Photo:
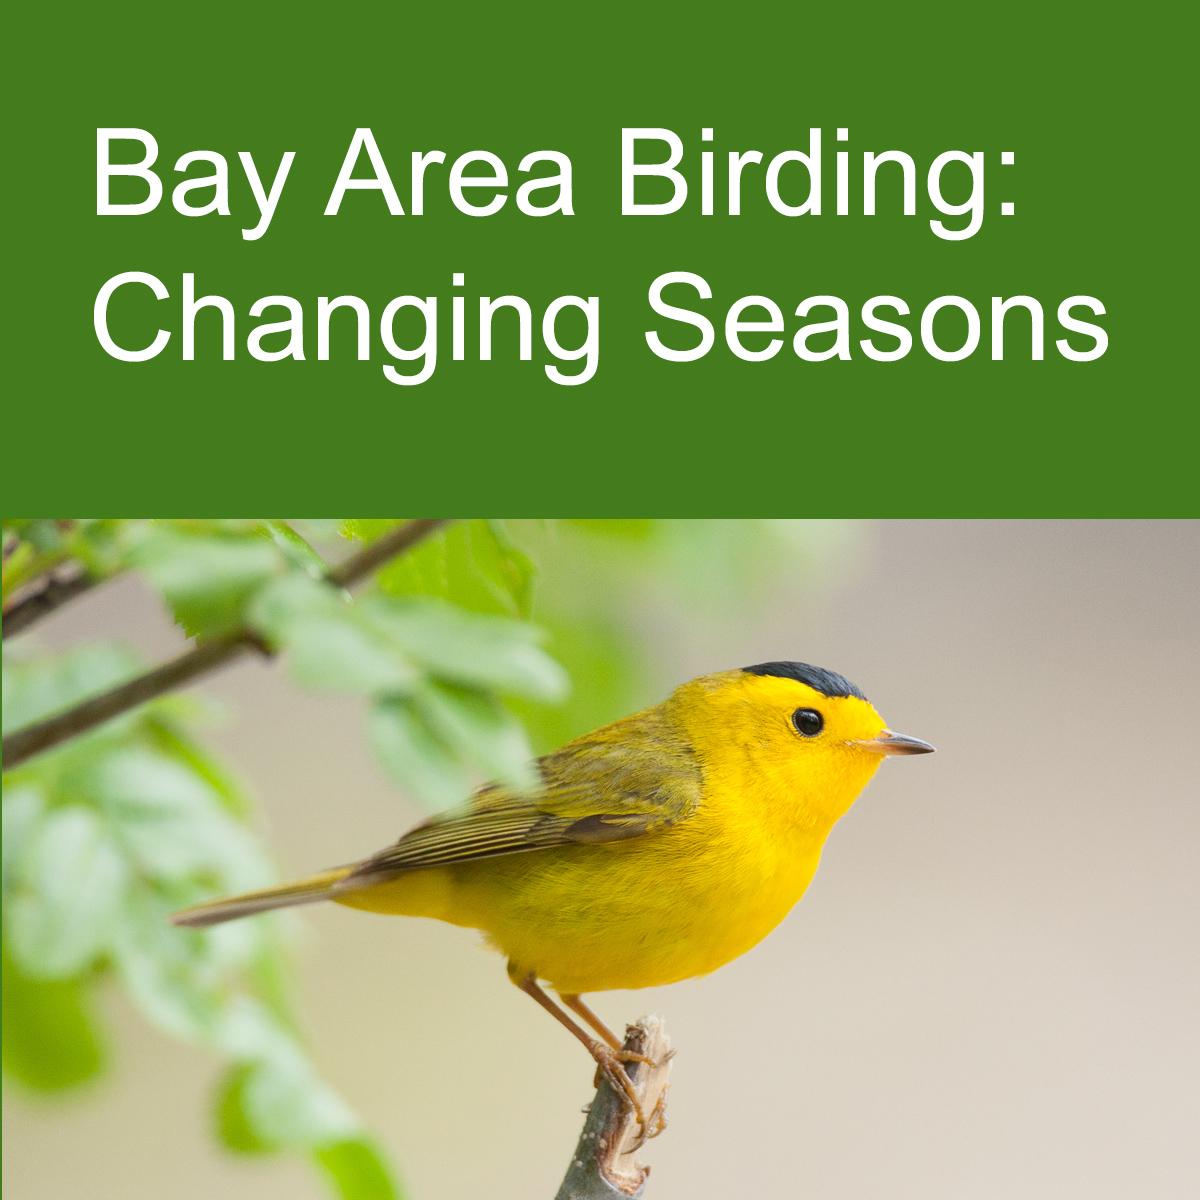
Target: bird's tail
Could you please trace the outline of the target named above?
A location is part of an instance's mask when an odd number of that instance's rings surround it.
[[[333,869],[299,881],[221,899],[187,908],[172,915],[171,920],[175,925],[201,927],[207,926],[275,909],[310,903],[329,898],[334,886],[354,869],[350,865]]]

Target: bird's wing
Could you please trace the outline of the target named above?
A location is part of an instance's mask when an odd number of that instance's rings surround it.
[[[401,872],[564,845],[612,842],[645,835],[685,819],[700,803],[701,770],[687,745],[653,710],[578,740],[537,761],[542,785],[527,794],[496,786],[481,788],[469,805],[438,815],[407,833],[393,845],[360,863],[337,888],[350,889]]]

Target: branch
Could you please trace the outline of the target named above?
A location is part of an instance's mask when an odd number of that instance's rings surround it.
[[[37,754],[89,730],[144,703],[208,673],[252,649],[268,653],[254,630],[243,628],[233,633],[204,641],[158,667],[50,717],[20,729],[3,739],[4,770],[10,770]],[[445,519],[417,519],[396,528],[330,570],[325,579],[335,587],[347,587],[362,580],[387,561],[407,551],[446,524]]]
[[[3,612],[3,637],[8,637],[24,631],[68,601],[85,592],[101,581],[77,564],[71,564],[56,571],[52,571],[19,592]]]
[[[606,1078],[601,1080],[556,1200],[626,1200],[641,1197],[650,1169],[637,1163],[633,1157],[645,1140],[639,1122]],[[631,1063],[626,1068],[646,1114],[652,1137],[666,1128],[666,1102],[672,1053],[661,1018],[650,1014],[627,1028],[624,1049],[654,1059],[654,1066]]]

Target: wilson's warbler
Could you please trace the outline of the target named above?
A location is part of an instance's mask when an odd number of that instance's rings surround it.
[[[753,947],[785,917],[813,878],[826,837],[877,770],[883,756],[932,752],[925,741],[892,733],[861,691],[838,674],[801,663],[775,662],[703,676],[681,686],[665,702],[578,738],[539,760],[540,789],[524,795],[499,786],[484,786],[464,807],[434,816],[373,857],[293,883],[199,906],[175,914],[177,924],[201,926],[281,907],[326,899],[372,912],[430,917],[480,930],[508,959],[509,977],[577,1037],[646,1123],[622,1063],[630,1060],[616,1037],[582,1001],[582,993],[665,984],[710,972]],[[541,989],[539,980],[549,983],[562,1002],[599,1036],[594,1037]]]

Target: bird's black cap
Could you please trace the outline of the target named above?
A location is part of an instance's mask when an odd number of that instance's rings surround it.
[[[756,675],[788,678],[800,682],[829,697],[853,697],[866,700],[865,695],[858,687],[839,674],[822,668],[799,662],[768,662],[742,668],[745,672]]]

